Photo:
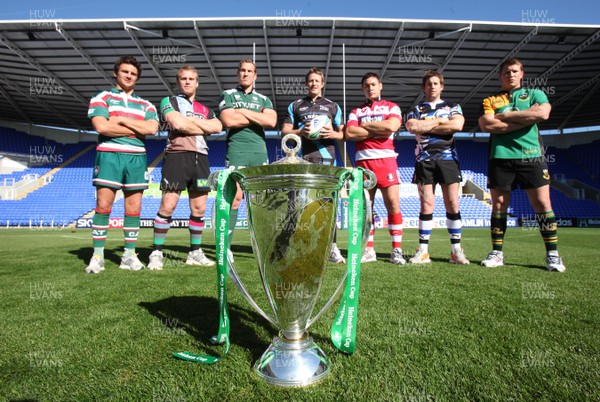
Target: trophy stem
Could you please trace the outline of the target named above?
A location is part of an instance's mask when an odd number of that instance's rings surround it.
[[[286,387],[301,387],[316,383],[328,374],[330,363],[322,350],[313,340],[305,330],[303,336],[295,340],[287,339],[281,331],[279,337],[274,338],[272,343],[259,360],[254,364],[254,371],[261,377],[271,384]]]

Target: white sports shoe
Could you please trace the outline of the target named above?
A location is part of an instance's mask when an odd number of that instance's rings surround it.
[[[361,259],[361,263],[377,262],[375,261],[377,261],[375,249],[365,249],[365,251],[364,251]]]
[[[481,265],[483,265],[487,267],[496,267],[503,266],[503,251],[493,250],[488,255],[481,263]]]
[[[149,262],[147,268],[150,270],[162,270],[163,268],[163,254],[161,250],[155,250],[150,254],[149,258]]]
[[[104,260],[101,256],[97,255],[93,255],[88,266],[84,269],[86,273],[91,273],[95,274],[100,273],[100,272],[105,270],[104,264]]]
[[[402,253],[402,249],[398,248],[393,248],[391,256],[389,262],[393,264],[401,265],[405,265],[406,261],[403,257]]]
[[[333,263],[342,264],[346,263],[346,261],[342,255],[338,247],[336,246],[332,246],[331,253],[330,251],[329,261]]]
[[[431,263],[430,255],[429,255],[428,251],[425,250],[420,248],[416,248],[415,255],[408,260],[412,264],[420,264]]]
[[[216,263],[206,257],[201,249],[196,250],[188,252],[188,257],[186,261],[186,265],[205,266],[215,266]]]
[[[457,251],[451,253],[450,257],[449,262],[453,264],[463,265],[467,265],[471,263],[470,262],[466,257],[463,250],[462,249],[458,249]]]
[[[553,255],[548,254],[546,257],[547,270],[551,272],[555,271],[558,272],[565,272],[566,268],[563,262],[561,257],[557,254],[551,254]]]
[[[119,268],[134,271],[138,271],[144,268],[144,266],[142,262],[138,258],[136,253],[131,253],[133,254],[127,255],[128,256],[123,255]]]

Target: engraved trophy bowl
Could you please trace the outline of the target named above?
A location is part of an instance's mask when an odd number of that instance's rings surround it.
[[[281,386],[305,386],[318,381],[329,373],[330,362],[322,350],[309,335],[307,330],[334,301],[339,294],[347,273],[342,278],[336,290],[316,315],[312,316],[324,278],[338,214],[338,195],[348,176],[349,170],[342,168],[309,163],[296,156],[301,142],[297,135],[288,135],[283,138],[282,145],[287,157],[273,164],[239,169],[232,172],[229,177],[239,184],[245,195],[251,242],[258,265],[258,272],[273,315],[267,314],[255,301],[239,278],[232,260],[228,260],[229,275],[247,300],[261,315],[279,329],[278,335],[254,366],[254,371],[269,383]],[[368,237],[371,220],[370,202],[365,202],[363,217],[362,249]],[[374,185],[376,179],[371,172],[366,171],[367,180],[365,186]],[[296,146],[290,149],[286,143],[296,141]],[[363,197],[368,197],[368,193],[364,191]]]

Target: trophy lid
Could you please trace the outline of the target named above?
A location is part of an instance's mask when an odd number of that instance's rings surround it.
[[[286,134],[282,139],[282,149],[286,156],[283,158],[272,163],[272,165],[283,164],[310,164],[310,162],[303,159],[298,156],[302,144],[301,139],[298,135],[294,134]],[[291,148],[288,145],[289,142],[295,143],[295,146]]]

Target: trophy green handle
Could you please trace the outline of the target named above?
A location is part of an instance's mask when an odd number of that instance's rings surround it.
[[[364,182],[364,189],[363,196],[365,199],[365,220],[364,231],[362,241],[362,246],[363,252],[369,235],[372,218],[370,198],[369,194],[366,188],[371,188],[375,186],[376,182],[376,176],[370,171],[365,169],[365,174],[367,177]],[[342,291],[349,271],[345,271],[334,293],[315,316],[308,321],[307,328],[311,326],[337,299]]]
[[[227,273],[244,297],[258,313],[273,325],[277,326],[277,321],[264,312],[255,301],[246,289],[235,268],[232,258],[231,259],[228,252],[227,254]],[[217,171],[210,174],[208,179],[209,185],[213,190],[216,189],[220,171]],[[212,207],[212,222],[213,234],[215,229],[214,222],[215,222],[216,208]],[[231,177],[236,181],[242,179],[243,175],[236,171]]]

